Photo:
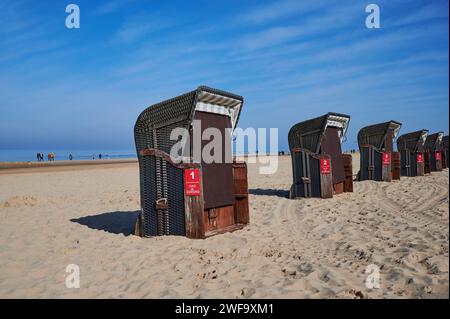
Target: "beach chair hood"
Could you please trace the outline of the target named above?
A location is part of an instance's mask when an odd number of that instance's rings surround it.
[[[392,133],[392,142],[396,138],[398,134],[402,124],[399,122],[393,120],[386,122],[367,126],[361,129],[358,134],[358,143],[360,150],[363,145],[369,145],[373,146],[376,150],[381,151],[385,146],[387,135],[391,129]]]
[[[295,148],[303,148],[317,154],[320,150],[321,144],[327,127],[334,127],[338,129],[339,138],[342,144],[345,137],[350,119],[349,115],[330,112],[322,116],[295,124],[290,130],[288,134],[289,145],[291,152]]]

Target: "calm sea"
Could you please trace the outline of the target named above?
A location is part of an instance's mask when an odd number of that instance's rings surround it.
[[[98,159],[100,153],[103,159],[137,158],[135,149],[125,150],[44,150],[10,150],[0,149],[0,162],[20,162],[37,161],[37,153],[44,153],[44,160],[47,161],[47,154],[52,151],[55,155],[55,161],[62,160],[69,160],[69,155],[72,154],[73,160],[88,160],[93,158]]]

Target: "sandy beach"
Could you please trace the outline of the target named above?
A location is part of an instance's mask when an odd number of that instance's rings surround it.
[[[201,240],[172,236],[142,239],[132,234],[139,207],[139,178],[137,162],[90,165],[60,166],[56,168],[12,168],[0,170],[0,298],[449,298],[449,169],[428,176],[403,179],[389,183],[367,181],[354,183],[354,193],[345,193],[329,199],[288,199],[287,194],[292,182],[290,156],[279,157],[279,169],[275,175],[259,175],[257,164],[249,164],[250,225],[242,230]],[[67,264],[77,264],[80,269],[80,289],[68,289],[65,285]],[[371,264],[380,267],[380,289],[366,289],[366,267]],[[354,172],[358,171],[358,157],[354,156]]]

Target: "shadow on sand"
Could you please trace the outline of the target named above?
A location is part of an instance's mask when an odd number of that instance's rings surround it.
[[[93,229],[100,230],[116,234],[123,234],[126,236],[130,235],[134,233],[135,223],[137,218],[139,214],[139,211],[116,211],[114,212],[109,212],[96,215],[87,216],[74,219],[71,219],[71,222],[75,222]]]
[[[256,195],[274,196],[279,197],[285,198],[289,198],[289,191],[285,190],[277,189],[262,189],[259,188],[255,189],[249,189],[249,194]]]

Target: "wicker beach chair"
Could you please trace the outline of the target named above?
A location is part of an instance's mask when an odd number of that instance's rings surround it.
[[[442,171],[442,153],[443,147],[442,143],[443,139],[443,132],[438,132],[433,134],[428,135],[424,145],[425,151],[425,173],[429,173],[435,171]]]
[[[424,145],[428,135],[428,130],[424,129],[421,130],[405,134],[398,137],[397,142],[397,149],[400,153],[401,163],[401,176],[406,176],[411,177],[424,175]]]
[[[328,113],[323,116],[295,124],[290,130],[288,136],[290,151],[292,160],[293,176],[293,183],[290,190],[290,198],[303,197],[314,197],[329,198],[336,194],[344,192],[350,192],[353,190],[352,177],[352,159],[350,154],[342,154],[341,148],[341,144],[344,138],[349,124],[350,116],[336,113]]]
[[[195,90],[149,107],[141,113],[136,122],[134,130],[136,147],[139,161],[140,181],[141,213],[137,223],[136,233],[144,237],[162,235],[178,235],[193,238],[203,238],[224,232],[239,229],[249,222],[248,207],[247,164],[234,161],[224,161],[220,163],[205,163],[203,159],[194,162],[193,145],[196,141],[200,143],[202,150],[206,142],[200,141],[203,131],[209,127],[216,127],[222,134],[222,153],[224,157],[226,147],[232,147],[225,142],[226,136],[236,127],[243,104],[243,98],[238,95],[204,86],[200,86]],[[171,140],[171,134],[176,128],[188,130],[190,144],[176,161],[169,155],[173,146],[180,140]],[[194,120],[201,120],[201,131],[197,136],[193,126]]]
[[[358,180],[390,181],[393,179],[400,179],[400,154],[394,151],[393,143],[401,127],[401,123],[391,120],[391,121],[368,126],[361,129],[358,134],[358,143],[360,151],[360,171],[358,175]]]

